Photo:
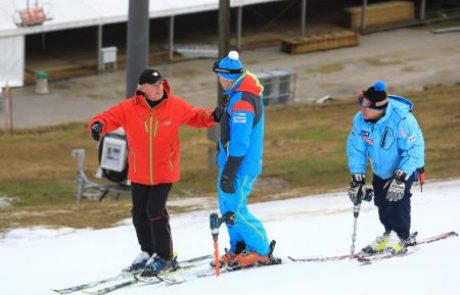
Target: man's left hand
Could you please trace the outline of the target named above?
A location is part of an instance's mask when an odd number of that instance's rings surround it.
[[[407,174],[405,173],[401,170],[397,170],[395,173],[394,177],[390,184],[389,188],[386,195],[386,199],[389,201],[393,201],[395,202],[400,200],[404,197],[405,191],[405,183],[407,179]]]
[[[224,174],[222,174],[220,181],[220,186],[222,191],[228,194],[231,194],[235,193],[234,184],[233,186],[233,181],[228,175]]]
[[[226,110],[222,107],[219,106],[214,109],[214,110],[211,114],[212,120],[218,123],[221,119],[225,111]]]

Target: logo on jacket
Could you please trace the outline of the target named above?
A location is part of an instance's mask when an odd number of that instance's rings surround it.
[[[246,114],[241,112],[242,113],[234,113],[233,116],[232,122],[235,123],[246,123],[247,121],[247,119]]]
[[[374,140],[369,137],[369,132],[365,130],[361,130],[360,135],[361,138],[368,143],[372,145],[373,145],[374,141]]]

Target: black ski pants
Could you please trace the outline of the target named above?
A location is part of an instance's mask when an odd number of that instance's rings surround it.
[[[395,231],[401,239],[406,239],[410,236],[411,216],[411,201],[410,199],[412,195],[410,191],[414,181],[412,177],[406,182],[404,197],[400,200],[395,202],[386,200],[386,195],[392,178],[385,180],[374,174],[373,177],[372,183],[374,191],[374,203],[378,208],[379,218],[384,227],[386,232]]]
[[[132,217],[138,240],[142,251],[148,252],[151,256],[154,252],[164,259],[171,259],[173,255],[173,248],[170,224],[169,223],[169,215],[166,208],[166,203],[172,184],[170,183],[160,184],[151,186],[142,184],[132,183]]]

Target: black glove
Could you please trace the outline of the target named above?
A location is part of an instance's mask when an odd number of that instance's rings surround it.
[[[100,135],[102,130],[104,126],[101,122],[97,121],[91,125],[91,134],[93,138],[95,141],[99,141],[100,139]]]
[[[223,107],[217,106],[211,114],[212,119],[216,122],[220,122],[221,119],[224,114],[225,110]]]
[[[234,183],[236,176],[238,170],[240,166],[243,159],[243,157],[237,157],[229,156],[221,176],[220,183],[220,187],[222,191],[226,193],[231,194],[235,193]]]
[[[226,193],[231,194],[233,194],[235,191],[233,184],[233,180],[227,175],[224,175],[224,173],[221,177],[220,184],[221,190]]]
[[[406,182],[408,178],[407,174],[403,172],[404,171],[398,169],[395,173],[393,180],[391,182],[387,192],[386,199],[389,201],[395,201],[395,202],[400,200],[404,197],[405,189],[405,182]]]
[[[365,183],[366,174],[358,173],[356,174],[352,174],[351,176],[351,180],[350,185],[348,188],[348,194],[350,199],[354,204],[358,204],[361,203],[363,195],[363,187]]]

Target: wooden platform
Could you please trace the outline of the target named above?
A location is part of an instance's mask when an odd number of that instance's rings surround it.
[[[390,2],[385,2],[367,5],[366,28],[375,28],[401,23],[414,21],[415,19],[414,3],[410,1],[388,1]],[[361,27],[361,22],[362,6],[353,6],[355,7],[350,7],[345,10],[346,11],[350,28],[355,31],[359,31]]]
[[[324,50],[347,47],[356,46],[359,44],[358,35],[354,32],[346,30],[342,30],[324,34],[317,35],[313,35],[306,37],[298,37],[294,38],[284,39],[281,44],[281,51],[293,54],[317,51]]]

